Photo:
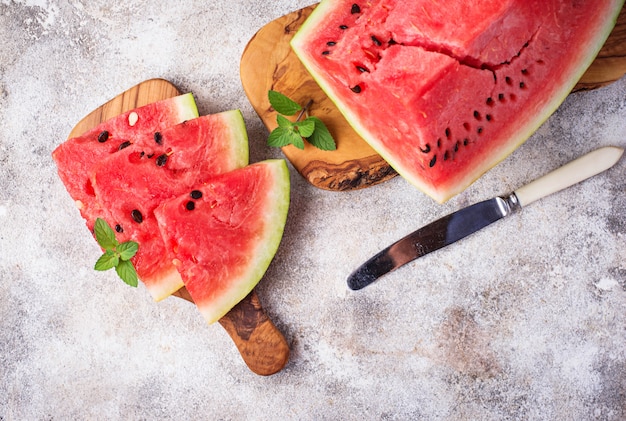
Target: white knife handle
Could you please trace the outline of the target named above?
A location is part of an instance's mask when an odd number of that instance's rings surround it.
[[[515,194],[521,206],[525,206],[537,200],[571,186],[606,170],[613,166],[620,158],[624,150],[620,148],[611,146],[607,146],[595,150],[574,160],[550,173],[543,176],[516,190]]]

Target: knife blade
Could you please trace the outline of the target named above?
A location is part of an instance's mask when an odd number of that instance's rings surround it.
[[[349,289],[358,290],[369,285],[385,274],[392,271],[409,262],[453,243],[517,211],[535,201],[571,186],[611,168],[620,158],[624,150],[610,145],[593,151],[541,177],[505,196],[500,196],[474,204],[438,219],[408,235],[379,252],[350,274],[347,281]]]

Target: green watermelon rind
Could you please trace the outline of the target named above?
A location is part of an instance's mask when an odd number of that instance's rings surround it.
[[[220,319],[249,294],[264,276],[278,250],[284,232],[290,203],[290,177],[288,168],[284,159],[269,159],[252,165],[265,165],[272,170],[274,177],[274,187],[265,202],[268,206],[264,226],[267,227],[266,234],[257,244],[256,250],[251,250],[250,255],[254,256],[243,275],[231,283],[229,293],[222,296],[208,305],[195,303],[208,324],[212,324]]]
[[[185,93],[187,94],[178,95],[172,99],[173,103],[177,105],[180,114],[183,120],[187,119],[196,118],[200,115],[199,114],[196,101],[192,93]],[[132,112],[134,110],[130,110],[128,113]]]
[[[490,154],[492,158],[468,173],[458,182],[456,187],[446,191],[442,194],[416,178],[410,176],[410,171],[402,167],[401,162],[385,151],[372,133],[358,122],[356,115],[342,102],[342,96],[335,92],[332,84],[327,82],[322,76],[318,75],[313,62],[308,60],[305,49],[307,40],[310,34],[318,31],[318,25],[325,21],[327,13],[335,8],[335,4],[329,0],[322,0],[299,29],[290,42],[292,49],[303,65],[316,82],[343,115],[347,121],[362,138],[407,181],[441,204],[461,192],[492,168],[505,159],[510,155],[536,132],[541,125],[553,114],[564,101],[594,60],[612,31],[625,1],[621,0],[615,0],[607,13],[607,18],[597,32],[589,39],[585,45],[579,45],[576,49],[572,49],[572,54],[577,58],[570,62],[576,62],[576,66],[571,66],[568,72],[561,73],[561,88],[554,91],[549,101],[545,103],[540,112],[536,113],[528,120],[519,124],[525,128],[517,131],[509,141],[501,145],[497,153]]]
[[[246,127],[242,112],[238,109],[221,112],[220,114],[224,117],[225,122],[230,126],[232,132],[231,141],[232,146],[231,151],[231,156],[232,162],[236,163],[236,167],[243,167],[249,165],[249,141]]]

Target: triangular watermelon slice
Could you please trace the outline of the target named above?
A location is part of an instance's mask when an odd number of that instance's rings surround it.
[[[211,178],[205,183],[194,186],[181,196],[165,202],[154,211],[167,249],[174,257],[173,261],[181,275],[187,289],[207,322],[212,323],[218,320],[249,293],[264,275],[280,243],[288,212],[290,189],[289,173],[284,160],[268,160]]]
[[[157,136],[158,142],[153,141],[148,145],[136,144],[108,157],[95,165],[90,178],[99,209],[97,216],[103,218],[116,230],[119,241],[133,240],[139,243],[139,250],[132,260],[138,275],[154,299],[158,301],[170,295],[184,285],[172,262],[172,258],[164,246],[154,214],[154,209],[164,201],[186,192],[197,183],[201,183],[216,175],[248,165],[248,138],[243,118],[240,111],[234,110],[197,118],[159,131]]]
[[[192,93],[181,95],[152,103],[126,112],[104,122],[80,136],[66,140],[53,151],[52,156],[57,165],[58,173],[68,192],[75,202],[82,215],[86,220],[89,229],[93,230],[93,224],[100,211],[94,195],[93,187],[90,180],[90,175],[95,165],[112,154],[116,153],[133,144],[144,146],[150,146],[155,144],[154,133],[171,126],[198,117],[198,111]]]

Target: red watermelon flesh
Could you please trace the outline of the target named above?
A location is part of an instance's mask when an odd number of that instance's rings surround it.
[[[154,136],[155,132],[190,119],[198,117],[198,112],[192,93],[182,95],[149,104],[126,112],[104,122],[81,136],[69,139],[57,147],[52,154],[53,158],[57,165],[59,175],[70,195],[75,201],[83,217],[87,220],[89,229],[93,229],[93,223],[100,211],[97,203],[94,199],[94,191],[90,181],[90,174],[96,164],[110,155],[119,151],[132,144],[150,146],[155,143]]]
[[[156,209],[155,213],[167,250],[175,257],[173,261],[181,275],[187,289],[208,323],[217,321],[250,292],[263,276],[275,253],[281,240],[289,206],[289,173],[284,160],[268,160],[211,178],[205,183],[189,188],[185,194],[165,202]]]
[[[182,287],[183,283],[164,244],[153,210],[164,201],[188,191],[194,185],[205,181],[216,175],[248,165],[248,142],[244,121],[240,111],[234,110],[200,117],[159,131],[158,142],[153,141],[146,145],[135,144],[99,162],[92,171],[90,179],[94,189],[95,198],[100,210],[98,215],[116,229],[119,241],[133,240],[139,243],[139,250],[132,260],[139,277],[155,300],[159,301]]]
[[[527,0],[455,2],[434,2],[430,0],[338,1],[323,0],[292,40],[292,47],[311,74],[358,133],[406,179],[438,201],[443,202],[461,191],[523,143],[561,103],[593,60],[611,31],[624,0]]]

